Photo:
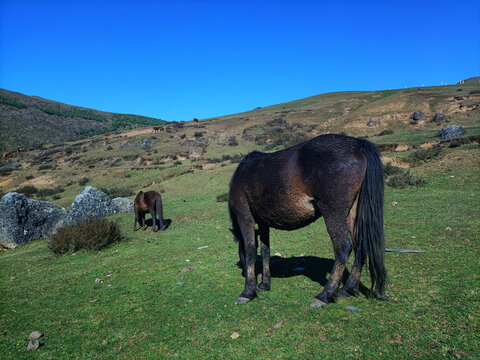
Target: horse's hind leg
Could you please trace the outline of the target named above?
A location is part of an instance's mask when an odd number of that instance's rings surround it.
[[[335,299],[336,294],[346,266],[347,259],[351,252],[352,246],[348,238],[347,228],[346,214],[343,214],[343,211],[334,211],[330,210],[330,212],[323,212],[326,226],[332,241],[335,255],[335,260],[329,279],[322,292],[316,296],[314,302],[312,302],[311,306],[320,306],[326,304]]]
[[[239,298],[236,302],[236,304],[241,304],[250,301],[256,296],[257,290],[257,283],[255,271],[255,267],[257,252],[255,244],[255,223],[253,217],[248,213],[237,214],[237,221],[243,238],[238,241],[243,241],[244,259],[245,287]]]
[[[341,297],[347,297],[353,295],[355,296],[359,294],[359,286],[361,273],[364,262],[364,258],[361,246],[355,236],[354,228],[354,224],[357,210],[357,202],[356,200],[351,209],[347,220],[350,236],[352,240],[355,257],[353,266],[350,274],[344,286],[340,290],[338,295]]]
[[[261,244],[262,266],[262,281],[258,286],[259,290],[270,290],[270,281],[271,279],[269,263],[270,263],[270,254],[269,231],[269,226],[259,225],[260,240]]]
[[[156,224],[156,212],[154,206],[151,211],[150,209],[150,214],[152,218],[152,232],[155,232]]]

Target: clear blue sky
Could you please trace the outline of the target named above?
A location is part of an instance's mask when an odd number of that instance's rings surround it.
[[[328,92],[354,90],[375,90],[456,83],[462,79],[480,75],[480,0],[424,1],[281,1],[182,1],[98,1],[0,0],[0,87],[65,103],[107,111],[138,114],[176,121],[225,115]]]

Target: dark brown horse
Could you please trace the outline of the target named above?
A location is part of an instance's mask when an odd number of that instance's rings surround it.
[[[136,228],[137,222],[142,226],[142,230],[146,230],[145,221],[145,215],[148,211],[152,218],[153,223],[152,227],[152,231],[155,232],[156,224],[156,216],[158,215],[159,226],[159,230],[165,230],[168,225],[166,221],[163,217],[163,213],[162,200],[160,193],[153,191],[148,191],[146,192],[140,191],[137,195],[134,201],[135,222],[134,223],[133,231],[137,230]]]
[[[311,305],[316,306],[327,304],[339,296],[357,295],[359,291],[360,275],[367,258],[372,282],[380,296],[384,298],[386,275],[384,260],[383,204],[384,186],[383,169],[378,150],[375,145],[365,140],[339,135],[327,134],[271,154],[253,152],[246,156],[235,171],[230,184],[229,209],[235,239],[238,243],[240,260],[244,267],[245,287],[236,304],[244,303],[254,298],[259,290],[270,290],[270,261],[269,227],[284,230],[294,230],[305,226],[323,216],[333,245],[335,260],[330,277],[323,291],[317,295]],[[263,270],[261,283],[257,286],[255,267],[257,253],[256,234],[260,237]],[[343,288],[338,290],[352,247],[355,252],[353,268]]]

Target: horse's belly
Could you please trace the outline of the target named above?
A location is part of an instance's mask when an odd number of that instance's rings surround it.
[[[306,226],[320,217],[320,215],[313,203],[313,198],[303,194],[300,196],[279,197],[277,201],[272,203],[268,213],[260,213],[258,214],[261,221],[271,227],[284,230],[294,230]]]

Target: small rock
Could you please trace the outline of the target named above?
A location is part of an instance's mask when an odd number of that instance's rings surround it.
[[[350,306],[346,306],[345,309],[353,311],[361,311],[360,309],[354,306],[348,305]]]
[[[44,335],[42,334],[44,333],[42,333],[38,331],[35,331],[31,332],[28,338],[31,340],[37,340]]]
[[[276,323],[273,327],[276,329],[281,328],[283,323],[283,321],[280,321]]]
[[[281,253],[277,252],[273,255],[276,256],[277,256],[281,257]]]
[[[200,249],[208,248],[208,246],[202,246],[200,247],[197,248]]]
[[[16,280],[16,276],[11,276],[10,279],[12,281]]]
[[[95,281],[96,285],[97,284],[103,283],[103,280],[99,278],[96,278]]]
[[[33,340],[29,342],[27,348],[28,351],[33,350],[37,350],[39,348],[40,344],[38,340]]]
[[[104,346],[108,344],[109,342],[107,340],[103,340],[102,345],[104,345]]]
[[[180,285],[184,284],[184,282],[177,282],[176,285]]]
[[[91,303],[95,303],[99,301],[99,299],[93,299],[89,301]]]
[[[446,227],[445,229],[446,231],[450,231],[453,230],[449,227]]]
[[[195,270],[198,268],[196,267],[187,267],[189,268],[184,268],[180,270],[181,273],[193,270]]]
[[[236,333],[238,332],[233,332],[230,337],[232,338],[230,339],[236,339],[240,337],[240,334]]]
[[[390,204],[393,206],[399,205],[398,204],[398,202],[394,201]]]

